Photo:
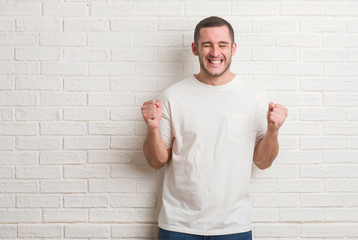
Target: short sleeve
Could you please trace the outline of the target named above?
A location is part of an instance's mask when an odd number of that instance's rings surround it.
[[[163,112],[162,117],[160,123],[160,131],[161,137],[167,149],[171,149],[172,147],[174,137],[173,134],[172,127],[170,106],[169,101],[165,95],[166,94],[162,94],[159,98],[161,100],[163,108]]]
[[[257,108],[257,128],[256,137],[255,146],[257,146],[261,140],[262,140],[266,133],[267,129],[267,115],[269,100],[268,95],[266,91],[263,91],[260,97],[259,98]]]

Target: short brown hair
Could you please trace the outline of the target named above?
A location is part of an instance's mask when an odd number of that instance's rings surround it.
[[[227,26],[227,27],[229,31],[230,37],[232,41],[233,44],[234,42],[234,31],[230,23],[226,21],[226,20],[216,16],[211,16],[200,21],[196,26],[194,34],[194,42],[197,46],[198,44],[199,39],[200,35],[200,32],[201,28],[212,27],[216,27]]]

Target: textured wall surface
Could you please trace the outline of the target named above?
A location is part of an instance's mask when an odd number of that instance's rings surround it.
[[[289,107],[289,117],[281,131],[280,143],[281,151],[274,165],[266,171],[253,170],[252,196],[254,236],[258,240],[296,239],[315,240],[358,239],[358,9],[358,1],[314,0],[310,1],[270,0],[266,1],[246,0],[207,1],[103,0],[84,1],[35,0],[27,1],[0,0],[0,239],[36,239],[97,240],[101,239],[144,240],[154,239],[157,231],[156,221],[161,202],[160,195],[163,170],[156,171],[147,166],[141,150],[146,129],[139,109],[144,101],[155,97],[166,87],[199,70],[197,60],[191,53],[190,46],[196,22],[207,16],[216,15],[229,19],[235,29],[238,51],[233,60],[232,70],[244,78],[268,89],[273,100]]]

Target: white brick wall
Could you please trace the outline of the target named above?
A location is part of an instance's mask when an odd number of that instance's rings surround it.
[[[163,89],[198,70],[198,64],[190,49],[195,25],[201,19],[209,15],[219,15],[229,20],[235,29],[238,49],[231,69],[246,79],[268,89],[272,99],[288,107],[290,115],[281,131],[280,143],[281,151],[273,166],[264,172],[253,168],[252,194],[254,238],[258,240],[314,240],[358,240],[358,8],[358,2],[351,0],[280,0],[174,1],[22,1],[2,0],[0,4],[0,239],[27,239],[98,240],[102,239],[143,240],[155,239],[157,232],[156,222],[161,202],[161,186],[163,171],[153,171],[146,163],[141,150],[146,130],[139,110],[143,102],[158,95]]]

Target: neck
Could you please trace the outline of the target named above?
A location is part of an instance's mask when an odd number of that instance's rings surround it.
[[[233,80],[235,77],[237,75],[229,71],[218,77],[214,77],[210,76],[204,72],[202,71],[201,70],[198,74],[194,74],[194,77],[198,80],[205,84],[215,86],[226,84]]]

